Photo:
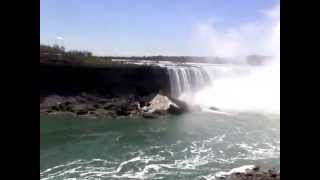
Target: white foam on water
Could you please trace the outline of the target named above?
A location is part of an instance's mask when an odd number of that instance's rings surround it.
[[[208,173],[208,169],[213,167],[217,169],[210,171],[211,176],[218,171],[225,171],[237,164],[247,164],[247,163],[268,161],[273,159],[277,162],[280,155],[280,141],[277,139],[279,128],[267,128],[269,133],[273,134],[271,138],[265,131],[257,129],[249,130],[248,132],[246,125],[249,125],[245,121],[241,121],[239,126],[230,129],[231,131],[223,131],[214,133],[214,135],[204,134],[206,137],[199,137],[193,136],[191,140],[181,137],[170,144],[160,144],[156,143],[138,150],[128,152],[116,160],[109,161],[102,158],[94,158],[86,160],[77,160],[65,163],[40,171],[40,178],[48,180],[53,179],[64,179],[68,178],[93,179],[97,178],[106,179],[159,179],[169,177],[174,177],[177,171],[183,177],[193,173],[200,173],[201,177],[204,173]],[[158,128],[153,128],[147,127],[144,133],[149,132],[156,133],[160,132]],[[113,136],[117,137],[118,133]]]
[[[238,151],[243,153],[239,153],[237,156],[231,157],[228,159],[233,163],[240,160],[255,160],[253,161],[267,159],[279,158],[280,156],[280,149],[279,144],[274,145],[270,143],[254,144],[240,143],[238,144],[233,144],[228,146],[228,149],[236,147],[238,149],[240,149]],[[260,146],[264,145],[265,147],[263,148]]]
[[[183,140],[179,140],[175,143],[164,146],[153,145],[146,149],[140,149],[139,151],[128,153],[131,157],[121,161],[110,161],[99,158],[94,158],[90,160],[77,160],[69,162],[49,168],[40,172],[40,178],[44,180],[73,178],[82,179],[142,179],[165,179],[176,175],[176,171],[185,176],[198,172],[201,169],[206,169],[210,168],[210,174],[206,175],[198,175],[204,179],[212,179],[218,175],[216,173],[227,167],[232,167],[234,163],[244,162],[252,162],[252,160],[259,160],[279,157],[279,144],[269,143],[259,144],[257,143],[253,144],[247,143],[229,144],[229,134],[221,134],[200,140],[195,140],[191,142],[186,142]],[[226,175],[226,172],[220,172],[220,175]],[[231,153],[237,151],[242,153]],[[160,152],[155,155],[154,152]],[[237,169],[230,172],[235,172]]]

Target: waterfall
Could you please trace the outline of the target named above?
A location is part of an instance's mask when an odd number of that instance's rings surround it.
[[[171,92],[171,96],[182,100],[189,101],[192,99],[193,94],[194,94],[205,87],[210,85],[211,83],[210,77],[209,75],[203,68],[194,66],[167,66],[170,82]]]

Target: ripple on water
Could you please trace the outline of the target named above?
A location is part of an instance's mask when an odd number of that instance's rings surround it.
[[[115,179],[162,179],[170,177],[190,177],[187,179],[213,179],[218,176],[222,176],[229,173],[223,173],[233,168],[239,161],[250,162],[257,160],[275,158],[279,158],[280,152],[279,143],[244,143],[229,144],[225,142],[227,137],[226,133],[202,140],[187,142],[180,140],[168,146],[153,146],[130,153],[130,158],[120,161],[111,161],[100,159],[83,160],[83,159],[73,161],[53,167],[47,169],[40,172],[40,178],[44,180],[73,178],[80,179],[92,179],[96,178]]]

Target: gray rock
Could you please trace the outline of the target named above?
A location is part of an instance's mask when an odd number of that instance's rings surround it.
[[[147,112],[151,111],[151,108],[147,106],[143,106],[141,109],[142,112]]]
[[[118,108],[116,111],[116,114],[119,116],[127,116],[131,114],[130,111],[128,111],[122,108]]]
[[[79,110],[75,113],[78,115],[87,115],[88,114],[88,110],[84,109],[80,109],[82,110]]]
[[[157,115],[166,115],[167,113],[167,111],[163,110],[155,110],[153,113]]]
[[[209,109],[215,111],[220,111],[218,108],[214,107],[210,107]]]
[[[94,104],[93,107],[97,109],[101,108],[101,105],[99,104]]]
[[[167,111],[171,114],[181,114],[185,111],[184,110],[175,105],[171,104],[168,109]]]
[[[161,95],[159,94],[155,96],[150,102],[150,106],[147,106],[154,110],[168,110],[170,106],[170,104],[174,104],[167,96]]]
[[[280,172],[276,172],[278,171],[272,169],[266,170],[261,170],[260,167],[257,166],[253,168],[245,171],[246,172],[235,172],[226,178],[224,179],[229,180],[280,180]]]
[[[185,102],[171,97],[168,97],[173,103],[175,105],[181,109],[182,111],[187,112],[185,111],[190,111],[191,109],[189,105]],[[198,106],[195,106],[191,108],[195,108]],[[198,108],[200,108],[199,106]]]
[[[172,99],[166,96],[159,94],[158,94],[148,103],[150,104],[149,106],[145,106],[141,108],[142,112],[148,113],[152,113],[157,115],[164,115],[169,113],[172,114],[180,114],[186,111],[187,107],[187,105],[181,101],[177,101],[183,108],[182,108],[173,101],[172,100]],[[148,116],[147,114],[146,116]]]
[[[103,105],[103,108],[106,109],[110,109],[115,107],[116,106],[112,103],[107,103]]]
[[[151,119],[158,118],[158,115],[154,113],[146,112],[147,113],[143,113],[142,115],[144,118]]]
[[[98,108],[100,109],[97,109],[94,111],[96,115],[103,116],[111,115],[112,111],[109,111],[104,109]]]
[[[64,102],[58,105],[58,109],[61,111],[69,111],[69,113],[72,109],[72,105],[71,102],[67,101],[65,102]]]
[[[87,105],[85,104],[75,104],[77,105],[73,105],[72,108],[74,112],[76,112],[82,110],[87,109]]]

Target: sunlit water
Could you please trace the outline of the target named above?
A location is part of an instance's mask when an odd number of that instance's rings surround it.
[[[238,114],[215,114],[202,112],[175,116],[167,116],[152,120],[142,119],[82,119],[69,116],[51,116],[41,115],[40,144],[40,179],[173,179],[213,179],[222,172],[226,172],[232,169],[246,165],[257,164],[267,168],[280,168],[280,115],[246,113]]]

